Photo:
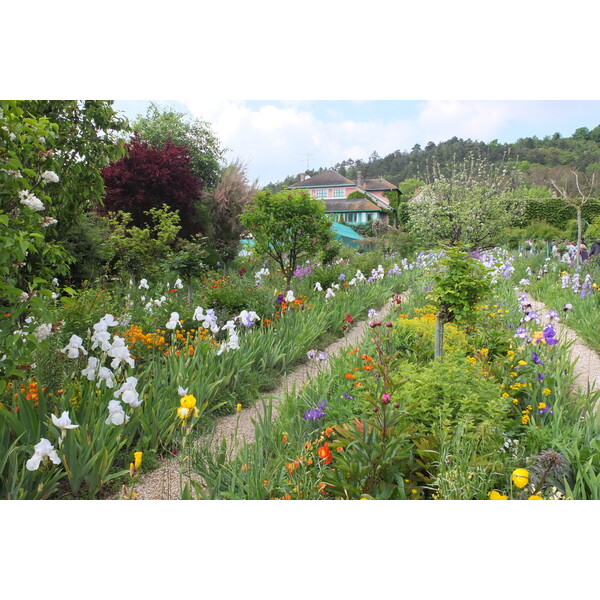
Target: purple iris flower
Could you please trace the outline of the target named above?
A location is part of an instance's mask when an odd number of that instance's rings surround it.
[[[325,416],[326,414],[324,410],[325,408],[325,401],[323,401],[315,408],[311,409],[305,413],[303,419],[306,420],[316,420],[321,418]]]
[[[341,398],[345,399],[349,399],[351,400],[354,398],[349,394],[346,393],[342,394]]]
[[[552,407],[553,406],[547,405],[546,407],[539,410],[539,413],[540,415],[548,413],[552,415],[553,414]]]
[[[543,363],[539,358],[538,354],[535,352],[533,352],[532,355],[532,361],[537,364],[542,365],[544,365],[544,361]]]
[[[527,331],[526,329],[522,327],[518,327],[514,336],[515,337],[525,338],[527,335]]]
[[[538,382],[542,382],[545,376],[541,373],[538,373],[537,376]]]
[[[556,338],[556,332],[551,323],[543,331],[544,339],[548,345],[554,345],[558,343],[558,341]],[[538,344],[539,342],[541,340],[538,340]]]
[[[276,303],[279,305],[281,305],[285,298],[286,297],[282,294],[280,294],[277,296]]]
[[[346,277],[344,273],[342,273],[338,278],[338,280],[343,281],[345,281],[345,277]]]

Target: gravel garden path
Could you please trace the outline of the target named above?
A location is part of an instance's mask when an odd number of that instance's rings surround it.
[[[600,389],[600,356],[583,342],[575,332],[561,321],[554,326],[559,340],[566,342],[572,342],[570,349],[571,361],[574,365],[574,372],[576,376],[576,384],[581,391],[594,390]],[[528,299],[531,304],[533,309],[540,314],[542,325],[545,326],[548,322],[548,311],[542,302],[537,301],[528,295]],[[599,409],[597,403],[595,410]]]
[[[227,447],[232,456],[246,442],[250,443],[254,441],[254,420],[263,413],[262,400],[272,401],[273,408],[272,413],[274,419],[277,415],[277,403],[283,399],[288,391],[294,388],[298,389],[307,384],[320,368],[316,361],[309,361],[300,365],[292,372],[284,376],[276,389],[258,399],[255,404],[236,413],[222,417],[215,422],[215,429],[210,440],[201,439],[198,445],[205,445],[209,442],[212,448],[217,448],[224,437],[227,442]],[[157,469],[140,477],[135,486],[135,490],[138,500],[179,500],[180,489],[179,460],[175,457],[170,457],[161,461]],[[338,355],[344,348],[358,345],[362,340],[368,328],[368,321],[361,321],[350,328],[345,337],[333,343],[323,350],[331,357]],[[383,320],[390,311],[392,306],[392,298],[377,312],[377,319]],[[199,483],[201,478],[192,476]]]

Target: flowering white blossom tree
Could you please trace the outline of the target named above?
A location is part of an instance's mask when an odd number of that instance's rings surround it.
[[[427,185],[409,201],[409,227],[424,243],[435,244],[441,242],[453,244],[464,243],[483,248],[495,246],[503,229],[511,225],[524,211],[523,201],[511,197],[508,193],[513,185],[507,170],[490,165],[482,158],[472,157],[460,163],[454,163],[445,171],[438,163],[432,166],[427,178]]]

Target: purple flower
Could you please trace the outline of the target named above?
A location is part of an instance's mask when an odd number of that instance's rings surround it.
[[[556,310],[552,310],[548,311],[548,317],[551,321],[554,320],[559,320],[558,313]]]
[[[558,343],[558,341],[555,336],[556,336],[556,332],[551,323],[543,331],[544,341],[549,345],[554,345]],[[538,340],[538,344],[539,342],[542,340]]]
[[[533,352],[532,355],[532,361],[537,364],[542,365],[544,365],[544,361],[543,363],[539,358],[538,354],[535,352]]]
[[[325,406],[325,401],[323,401],[315,408],[311,409],[305,413],[303,419],[306,420],[316,420],[321,418],[325,416],[326,414],[324,410]]]
[[[523,338],[527,337],[527,331],[526,329],[522,327],[518,327],[514,336],[515,337],[519,337],[525,339]]]
[[[338,280],[343,281],[345,281],[346,276],[342,272],[338,278]]]
[[[553,406],[547,405],[545,407],[539,410],[539,413],[540,415],[548,413],[552,415],[553,414],[552,407]]]
[[[279,305],[281,305],[285,298],[284,294],[280,294],[277,296],[276,303]]]
[[[542,382],[545,376],[541,373],[538,372],[537,376],[538,382]]]
[[[352,400],[354,398],[349,394],[345,393],[343,394],[342,394],[341,398],[346,399]]]

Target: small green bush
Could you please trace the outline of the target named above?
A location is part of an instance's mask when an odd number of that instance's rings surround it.
[[[481,438],[481,431],[494,431],[494,436],[480,440],[485,447],[480,448],[481,452],[489,451],[497,446],[504,430],[509,426],[509,404],[507,399],[502,396],[503,391],[499,384],[485,377],[477,366],[471,364],[463,357],[449,355],[445,360],[435,362],[423,367],[416,367],[413,363],[399,362],[393,376],[399,380],[407,377],[409,380],[402,389],[404,397],[401,402],[408,412],[409,417],[419,434],[424,435],[434,435],[439,427],[441,430],[454,429],[463,423],[465,434]]]

